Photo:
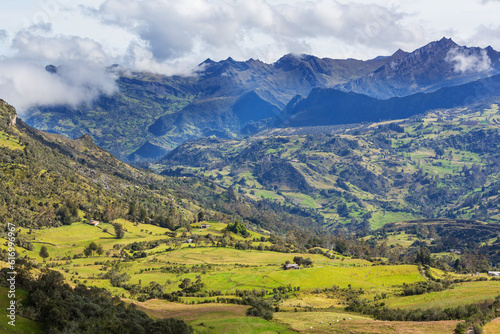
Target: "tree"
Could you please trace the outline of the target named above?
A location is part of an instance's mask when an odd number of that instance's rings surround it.
[[[136,219],[137,211],[137,207],[135,203],[136,202],[130,202],[129,205],[129,209],[128,214],[134,222]]]
[[[201,282],[201,276],[200,275],[196,276],[197,280],[193,283],[191,279],[187,278],[183,279],[183,280],[179,286],[184,292],[189,293],[194,293],[199,291],[204,287],[204,283]]]
[[[416,263],[420,263],[423,265],[430,265],[431,263],[431,257],[430,250],[426,247],[421,247],[419,251],[416,255],[415,261]]]
[[[294,263],[295,263],[300,266],[301,265],[306,267],[311,266],[312,266],[313,263],[311,259],[309,258],[304,259],[303,257],[295,256],[293,259]]]
[[[124,237],[125,233],[123,229],[123,228],[122,224],[116,223],[112,226],[114,226],[116,238],[118,239],[122,239]]]
[[[440,157],[444,155],[445,153],[445,151],[443,147],[439,146],[435,147],[434,148],[434,152],[435,150],[436,157]]]
[[[140,221],[145,223],[147,219],[147,211],[144,207],[140,207],[139,214],[139,219]]]
[[[40,257],[42,257],[45,263],[46,258],[50,257],[49,256],[49,254],[46,246],[42,246],[39,253]]]
[[[178,334],[189,334],[194,332],[192,327],[188,325],[183,321],[172,318],[168,318],[164,319],[159,319],[154,321],[148,328],[148,333],[153,334],[175,333]]]
[[[198,212],[197,218],[199,222],[203,221],[205,216],[204,212],[203,211],[199,211],[201,212]]]
[[[242,235],[244,237],[248,237],[250,234],[247,230],[244,224],[236,220],[236,222],[228,224],[228,225],[226,228],[227,231],[233,232],[233,233]]]
[[[102,245],[98,245],[96,251],[99,256],[101,256],[104,252]]]
[[[244,298],[247,304],[252,306],[246,311],[246,316],[251,316],[260,317],[266,320],[272,320],[273,316],[273,311],[272,304],[270,300],[265,300],[265,299],[253,296],[249,296]]]
[[[94,251],[97,251],[99,255],[101,255],[103,250],[101,245],[97,245],[95,242],[91,242],[88,246],[84,248],[84,252],[83,250],[85,256],[89,257],[94,255]]]

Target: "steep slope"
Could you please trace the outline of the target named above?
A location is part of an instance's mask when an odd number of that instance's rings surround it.
[[[14,108],[0,100],[0,225],[11,222],[21,227],[34,228],[61,226],[92,219],[108,222],[121,218],[176,229],[193,221],[200,211],[204,211],[205,217],[229,222],[229,215],[251,225],[270,231],[283,231],[308,228],[317,230],[323,220],[313,213],[294,210],[272,203],[258,203],[239,196],[224,187],[219,187],[210,181],[191,178],[166,176],[129,166],[95,144],[91,136],[87,135],[72,140],[60,135],[43,132],[30,127],[17,117]]]
[[[494,76],[489,78],[458,86],[442,88],[432,93],[420,93],[404,97],[396,97],[386,100],[380,100],[368,96],[350,92],[344,92],[334,89],[314,89],[306,99],[294,99],[290,105],[285,108],[285,113],[281,119],[288,118],[278,125],[295,127],[306,126],[343,124],[369,122],[405,118],[437,108],[450,108],[482,102],[496,96],[500,96],[500,76]]]
[[[500,221],[499,200],[499,170],[500,120],[498,104],[499,97],[494,104],[475,105],[469,108],[441,109],[410,119],[382,123],[338,126],[314,126],[298,128],[285,128],[264,132],[241,140],[202,139],[184,143],[164,157],[160,162],[167,173],[175,171],[176,175],[196,175],[202,179],[209,179],[223,187],[233,187],[241,196],[257,200],[271,199],[298,208],[305,208],[322,214],[327,224],[363,224],[378,227],[387,223],[423,217],[442,217]]]
[[[438,41],[430,43],[400,58],[387,63],[372,73],[340,85],[336,88],[345,91],[350,91],[381,99],[387,99],[395,96],[400,97],[421,92],[431,92],[443,87],[459,85],[492,75],[500,70],[499,53],[490,47],[483,49],[475,47],[470,48],[458,45],[450,39],[444,38]]]
[[[213,135],[224,138],[236,137],[243,128],[246,135],[269,125],[267,119],[271,118],[297,94],[307,95],[314,87],[328,87],[365,75],[389,62],[404,56],[401,51],[391,56],[365,61],[351,59],[339,60],[303,55],[286,55],[273,64],[267,64],[258,60],[236,61],[231,58],[217,62],[208,59],[201,64],[196,75],[168,77],[145,73],[126,73],[118,67],[111,69],[121,75],[117,82],[119,90],[114,96],[102,97],[96,101],[73,108],[68,106],[39,107],[29,112],[25,122],[36,128],[76,138],[90,133],[97,144],[124,160],[156,157],[190,139]],[[47,67],[53,75],[57,75],[57,67]]]
[[[127,214],[129,202],[136,200],[139,194],[152,203],[158,203],[166,200],[172,193],[163,185],[164,189],[155,193],[148,188],[150,183],[165,183],[165,179],[154,174],[136,169],[122,162],[104,150],[95,145],[91,137],[86,135],[72,141],[60,135],[42,132],[32,128],[19,119],[15,120],[15,109],[0,100],[0,116],[2,120],[0,131],[0,154],[1,158],[0,171],[1,182],[0,191],[0,219],[3,223],[12,222],[20,226],[28,227],[55,226],[62,224],[69,224],[84,217],[90,219],[111,220]],[[157,215],[166,207],[158,206]]]

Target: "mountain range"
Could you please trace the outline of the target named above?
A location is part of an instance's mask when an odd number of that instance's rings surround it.
[[[123,160],[158,159],[185,141],[210,136],[227,139],[243,137],[274,127],[343,124],[403,118],[437,108],[448,108],[480,102],[498,94],[495,75],[500,71],[500,54],[491,48],[471,48],[457,45],[450,39],[442,38],[410,53],[399,50],[389,57],[379,57],[369,60],[319,58],[311,55],[285,55],[273,64],[267,64],[259,60],[236,61],[231,58],[216,62],[209,59],[202,62],[193,76],[164,76],[148,73],[130,73],[122,71],[117,81],[119,91],[111,96],[101,96],[98,100],[75,107],[65,106],[45,106],[32,109],[27,113],[26,122],[36,128],[76,138],[89,133],[96,143]],[[57,75],[57,66],[47,67],[53,75]]]

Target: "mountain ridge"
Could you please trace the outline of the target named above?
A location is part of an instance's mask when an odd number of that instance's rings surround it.
[[[441,88],[433,93],[419,93],[403,97],[394,97],[386,100],[376,99],[369,96],[351,92],[344,92],[331,88],[315,88],[307,98],[297,98],[288,106],[284,109],[286,113],[286,120],[278,126],[304,126],[327,125],[372,122],[405,118],[439,108],[452,108],[482,102],[490,97],[500,96],[500,74],[484,80],[480,80],[458,86]],[[485,95],[478,94],[487,91]]]
[[[465,83],[489,76],[500,71],[500,65],[499,61],[500,53],[489,47],[483,49],[475,47],[468,47],[460,46],[450,39],[444,37],[440,40],[432,42],[400,58],[382,66],[372,73],[337,86],[338,90],[351,91],[381,99],[406,96],[420,92],[431,92],[443,87],[451,86]],[[478,68],[480,72],[468,71],[460,72],[460,64],[466,59],[478,62],[490,63],[492,68]]]
[[[217,62],[209,59],[202,62],[195,76],[188,77],[174,76],[164,76],[148,73],[124,73],[117,81],[120,90],[113,96],[102,96],[94,102],[83,104],[75,108],[67,106],[45,106],[31,110],[25,122],[42,130],[63,134],[70,138],[77,138],[87,133],[91,134],[97,144],[125,161],[133,160],[154,159],[173,149],[185,141],[208,136],[217,136],[223,138],[235,138],[250,135],[270,128],[290,110],[290,102],[298,95],[306,97],[316,88],[334,88],[377,96],[381,98],[397,96],[402,97],[423,92],[432,92],[442,88],[464,84],[493,73],[487,72],[461,74],[453,69],[464,65],[459,61],[465,56],[480,60],[489,59],[494,69],[500,62],[500,54],[490,47],[484,49],[460,47],[450,39],[442,38],[410,53],[399,49],[390,56],[383,56],[368,60],[320,58],[310,55],[287,54],[270,64],[257,60],[236,61],[230,57]],[[448,55],[451,49],[456,47],[460,48],[453,57]],[[448,56],[455,60],[445,60]]]

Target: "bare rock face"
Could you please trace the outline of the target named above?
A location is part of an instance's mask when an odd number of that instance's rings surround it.
[[[381,99],[388,99],[392,97],[402,97],[421,92],[432,92],[444,87],[449,87],[467,83],[498,73],[500,69],[500,53],[490,47],[484,48],[459,46],[451,39],[444,38],[438,41],[432,42],[408,54],[404,55],[385,64],[375,71],[364,76],[340,85],[336,87],[343,91],[350,91]]]
[[[8,127],[15,126],[17,121],[17,114],[15,108],[4,101],[5,100],[0,99],[0,113],[1,125],[4,126]]]

